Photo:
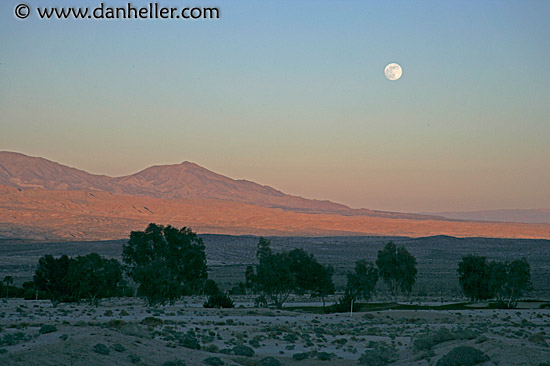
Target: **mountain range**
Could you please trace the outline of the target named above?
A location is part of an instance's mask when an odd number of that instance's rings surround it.
[[[169,165],[153,166],[131,175],[120,177],[93,174],[39,157],[32,157],[14,152],[0,152],[0,237],[74,239],[100,240],[126,237],[130,230],[143,229],[148,222],[186,226],[205,233],[276,235],[396,235],[417,236],[438,235],[534,238],[550,238],[550,225],[462,221],[433,215],[400,213],[353,208],[329,201],[308,199],[286,194],[276,189],[245,180],[236,180],[213,172],[191,162]]]

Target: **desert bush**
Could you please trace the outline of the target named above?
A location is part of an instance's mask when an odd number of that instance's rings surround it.
[[[163,324],[163,320],[159,318],[153,317],[145,317],[141,322],[143,325],[155,327]]]
[[[232,351],[235,355],[240,356],[250,357],[254,356],[255,352],[252,348],[244,345],[238,345],[234,347],[233,347]]]
[[[437,330],[420,336],[413,341],[413,347],[415,351],[425,351],[430,350],[434,346],[441,343],[456,339],[456,335],[450,330],[444,327]]]
[[[0,346],[6,345],[9,346],[15,345],[19,343],[27,341],[32,339],[32,335],[26,335],[25,333],[21,332],[15,332],[17,333],[13,333],[5,334],[0,340]]]
[[[110,352],[109,348],[104,344],[100,343],[98,343],[93,346],[92,350],[97,353],[100,354],[104,355],[108,355]]]
[[[225,364],[224,361],[217,357],[209,357],[205,359],[202,362],[208,365],[217,366],[221,366]]]
[[[257,339],[251,339],[249,342],[250,345],[255,348],[259,348],[261,345],[259,340]]]
[[[322,361],[329,361],[336,356],[334,355],[336,354],[325,352],[318,352],[317,354],[317,358]]]
[[[167,361],[162,365],[165,366],[186,366],[186,363],[182,360],[177,359],[175,360]]]
[[[44,325],[40,328],[39,332],[40,334],[44,334],[51,333],[57,331],[57,330],[56,326],[52,325]]]
[[[202,350],[206,352],[213,353],[217,353],[219,351],[219,347],[217,345],[213,344],[208,344],[210,345],[206,345],[202,346]]]
[[[178,336],[179,344],[185,348],[201,350],[201,346],[199,342],[196,337],[195,333],[191,331],[188,332],[182,336]]]
[[[449,352],[445,355],[437,362],[436,366],[469,366],[474,365],[488,361],[489,357],[481,351],[475,348],[467,346],[458,346]]]
[[[259,361],[258,366],[279,366],[281,365],[280,361],[272,357],[267,357],[263,358]]]
[[[122,344],[116,343],[112,345],[112,348],[117,352],[125,352],[126,350],[126,349]]]
[[[226,294],[221,292],[219,292],[209,296],[208,297],[207,301],[203,304],[203,307],[208,308],[234,308],[234,304],[232,299]]]
[[[385,342],[378,342],[370,341],[368,345],[369,349],[364,352],[359,359],[359,364],[363,365],[376,366],[383,366],[395,361],[399,358],[395,347]]]
[[[136,364],[140,362],[141,360],[141,359],[138,355],[132,354],[128,355],[128,357],[129,361],[133,364]]]
[[[309,356],[308,352],[304,352],[302,353],[297,353],[293,354],[292,358],[297,361],[299,361],[307,359]]]
[[[546,346],[548,345],[545,338],[544,334],[540,333],[536,333],[538,334],[533,334],[528,337],[528,339],[531,343],[542,346]]]

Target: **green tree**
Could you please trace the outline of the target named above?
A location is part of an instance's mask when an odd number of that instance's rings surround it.
[[[290,294],[295,290],[296,286],[295,276],[291,269],[291,261],[288,252],[282,252],[259,258],[260,262],[256,268],[254,288],[258,291],[263,293],[271,299],[276,307],[280,308],[287,299]]]
[[[122,267],[116,259],[107,259],[96,253],[92,253],[87,255],[78,257],[70,260],[67,280],[73,296],[75,300],[79,301],[82,299],[89,299],[92,304],[97,306],[100,298],[106,298],[118,295],[118,285],[122,278]]]
[[[330,294],[334,294],[334,284],[332,280],[333,270],[332,266],[324,266],[317,261],[313,255],[302,249],[294,249],[289,252],[290,268],[295,277],[295,292],[300,295],[308,293],[313,297],[320,297],[323,302],[323,308],[325,305],[325,297]]]
[[[342,305],[345,304],[353,313],[353,306],[355,301],[359,299],[363,299],[367,300],[370,299],[375,289],[379,276],[378,271],[371,262],[367,262],[366,260],[358,260],[355,265],[354,272],[347,272],[347,282],[344,296],[340,301]]]
[[[486,257],[474,255],[464,255],[458,265],[459,282],[465,295],[469,297],[472,301],[488,299],[491,295],[489,291],[489,269],[487,264]],[[494,290],[496,291],[496,284],[492,284]]]
[[[270,241],[264,238],[260,238],[257,247],[258,264],[255,272],[253,266],[248,266],[245,272],[246,287],[250,288],[256,293],[261,293],[272,300],[275,306],[281,307],[291,293],[302,294],[308,293],[313,297],[321,297],[324,306],[324,297],[334,292],[334,285],[332,281],[333,270],[331,266],[324,266],[317,262],[313,255],[302,249],[294,249],[289,252],[285,251],[278,253],[272,253]]]
[[[483,278],[480,278],[481,281],[487,281],[487,298],[495,298],[499,302],[503,302],[506,295],[505,285],[507,281],[509,266],[507,263],[499,261],[491,261],[486,264],[486,273],[487,279]]]
[[[207,277],[205,247],[201,239],[190,229],[185,227],[178,229],[171,226],[164,226],[153,224],[149,224],[145,231],[131,231],[129,242],[123,246],[123,260],[128,266],[127,270],[128,274],[138,285],[138,295],[144,297],[149,305],[173,303],[183,295],[201,292]]]
[[[408,294],[412,291],[412,287],[415,282],[417,273],[415,257],[408,252],[404,246],[397,247],[392,241],[389,241],[382,250],[378,251],[378,256],[376,262],[380,278],[384,280],[395,300],[396,300],[399,292],[404,292]]]
[[[504,288],[507,299],[507,307],[512,308],[517,306],[518,299],[526,292],[532,291],[533,287],[531,281],[530,270],[530,266],[525,257],[521,259],[512,261],[508,266],[507,276]]]
[[[251,289],[252,291],[254,286],[255,280],[255,275],[254,268],[252,265],[248,265],[246,268],[245,273],[245,285],[246,289]]]
[[[39,259],[38,267],[33,278],[35,284],[35,288],[40,291],[44,291],[55,307],[62,301],[70,298],[71,294],[70,288],[68,284],[67,277],[70,259],[66,255],[56,258],[48,254]]]
[[[14,281],[12,276],[5,276],[3,281],[6,285],[6,298],[9,298],[9,288],[12,283],[13,285],[13,281]]]

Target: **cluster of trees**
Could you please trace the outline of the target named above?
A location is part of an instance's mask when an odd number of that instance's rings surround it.
[[[32,283],[27,283],[27,292],[32,291],[36,296],[50,299],[54,305],[64,302],[88,300],[95,306],[100,299],[117,296],[132,296],[134,291],[129,287],[124,274],[137,284],[137,294],[145,299],[149,305],[173,303],[184,295],[204,293],[206,283],[210,286],[207,289],[213,297],[213,307],[219,301],[221,292],[213,281],[207,282],[206,260],[204,244],[200,238],[188,228],[177,229],[173,227],[150,224],[145,231],[131,232],[130,239],[123,247],[122,255],[125,266],[115,259],[107,259],[95,253],[71,258],[65,255],[56,258],[51,255],[46,255],[40,258]]]
[[[326,296],[334,293],[335,289],[332,277],[334,271],[331,265],[325,266],[316,261],[313,255],[301,249],[294,249],[290,251],[284,251],[277,253],[272,253],[270,241],[264,238],[259,239],[256,255],[259,263],[256,267],[248,266],[245,272],[245,286],[253,292],[262,294],[256,302],[266,304],[269,298],[276,307],[281,307],[291,293],[302,295],[308,293],[313,297],[321,298],[324,306]]]
[[[88,255],[71,258],[65,255],[55,259],[52,255],[46,255],[39,260],[38,267],[33,278],[33,282],[35,291],[45,293],[55,306],[61,301],[76,301],[89,300],[92,304],[97,305],[99,299],[122,295],[124,290],[123,285],[122,265],[115,259],[107,259],[94,252]]]
[[[477,301],[491,299],[496,299],[497,303],[509,308],[516,307],[519,298],[524,294],[532,290],[532,286],[530,272],[530,266],[525,258],[515,260],[511,262],[493,261],[487,261],[487,257],[475,255],[463,256],[458,266],[459,281],[465,295],[469,297],[473,301]]]
[[[404,246],[397,246],[390,240],[382,250],[378,251],[376,265],[363,259],[356,262],[354,272],[347,272],[347,281],[344,296],[340,298],[339,303],[337,306],[340,310],[349,309],[353,312],[353,306],[355,301],[359,299],[369,300],[375,292],[376,285],[378,280],[382,279],[387,286],[390,293],[396,302],[400,292],[409,295],[415,282],[417,273],[415,257],[410,254]]]
[[[32,282],[24,282],[22,288],[13,286],[13,278],[7,275],[0,284],[0,292],[7,297],[14,296],[30,299],[47,298],[55,305],[63,301],[78,301],[87,300],[96,306],[100,299],[117,296],[133,296],[134,291],[125,279],[131,279],[137,287],[137,295],[145,299],[150,306],[172,303],[186,295],[199,294],[209,295],[204,307],[233,307],[234,303],[226,292],[221,291],[215,281],[208,279],[205,249],[202,239],[189,229],[149,224],[145,231],[132,231],[129,240],[123,247],[122,256],[124,265],[113,259],[104,258],[96,253],[70,258],[65,255],[55,258],[51,255],[46,255],[40,259]],[[246,266],[245,281],[231,290],[231,294],[244,294],[249,291],[260,295],[256,302],[261,305],[269,303],[280,308],[291,294],[306,295],[321,299],[325,308],[325,298],[336,292],[333,281],[334,267],[317,262],[313,255],[302,249],[294,249],[290,251],[272,252],[270,240],[260,238],[256,248],[257,266]],[[396,301],[400,294],[410,295],[417,276],[416,259],[402,246],[396,246],[391,240],[378,253],[375,263],[362,259],[357,261],[353,270],[346,274],[347,280],[344,293],[332,310],[341,311],[353,311],[356,300],[369,300],[374,293],[379,280],[383,281]],[[473,301],[496,299],[502,306],[515,307],[520,297],[532,289],[529,264],[525,258],[510,262],[488,261],[485,256],[467,255],[458,264],[459,281],[465,295]]]
[[[245,272],[246,287],[257,293],[261,294],[259,303],[266,302],[269,298],[275,306],[281,307],[291,293],[301,295],[308,293],[313,297],[321,298],[325,307],[325,297],[336,290],[332,278],[334,270],[330,265],[325,266],[317,262],[313,255],[301,249],[297,249],[275,253],[271,251],[270,241],[261,237],[257,246],[257,258],[259,263],[256,267],[248,266]],[[353,308],[353,303],[358,299],[370,299],[375,289],[379,278],[385,282],[395,299],[401,291],[409,294],[415,281],[417,272],[416,265],[416,259],[403,247],[397,247],[393,242],[389,242],[378,254],[375,266],[363,259],[357,261],[353,272],[347,273],[347,281],[344,296],[340,298],[340,307]]]

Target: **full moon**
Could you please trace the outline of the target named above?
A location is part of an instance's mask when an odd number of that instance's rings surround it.
[[[398,80],[402,75],[402,69],[400,65],[396,63],[390,63],[385,67],[384,72],[387,79],[393,81]]]

